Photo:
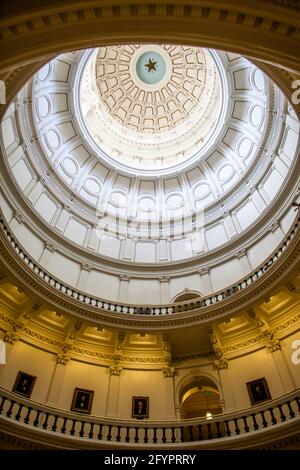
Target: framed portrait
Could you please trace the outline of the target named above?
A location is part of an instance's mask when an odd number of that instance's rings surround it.
[[[79,388],[75,388],[72,402],[71,411],[79,412],[81,413],[90,414],[91,410],[94,392],[89,390]]]
[[[255,405],[260,403],[271,399],[271,396],[269,390],[268,385],[265,378],[261,378],[247,383],[247,387],[251,403],[251,405]]]
[[[28,398],[30,398],[35,382],[37,377],[26,373],[22,371],[19,371],[16,378],[12,391]]]
[[[132,397],[132,418],[140,419],[149,418],[149,397]]]

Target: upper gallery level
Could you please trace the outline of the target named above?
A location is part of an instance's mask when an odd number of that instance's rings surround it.
[[[16,241],[41,268],[58,282],[94,297],[129,304],[170,304],[183,293],[204,297],[225,289],[252,275],[278,248],[293,229],[296,215],[292,203],[297,197],[298,176],[295,168],[299,145],[299,121],[283,94],[265,74],[243,57],[230,53],[185,46],[132,44],[97,48],[63,54],[45,65],[20,91],[7,110],[2,123],[1,204],[4,220]]]

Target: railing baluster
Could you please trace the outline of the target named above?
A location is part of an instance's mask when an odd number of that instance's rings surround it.
[[[175,428],[172,426],[171,429],[171,442],[174,443],[176,442]]]
[[[97,439],[101,441],[102,439],[102,432],[103,424],[100,423],[99,426],[99,430],[98,434]]]
[[[157,443],[157,429],[155,426],[153,429],[153,443]]]
[[[91,439],[93,439],[94,434],[93,432],[94,426],[94,422],[91,422],[90,425],[90,430],[88,434],[88,438]]]
[[[120,442],[121,438],[121,433],[120,435],[121,430],[121,426],[118,425],[117,427],[117,431],[116,440],[118,442]]]
[[[3,396],[5,397],[2,397],[2,399],[0,407],[0,414],[2,414],[3,409],[5,401],[7,401],[7,397]]]
[[[15,418],[16,421],[19,421],[21,416],[21,412],[24,406],[23,404],[19,404],[19,407],[16,415]]]
[[[24,420],[24,423],[27,424],[28,424],[30,417],[32,409],[29,405],[28,410],[28,411]]]
[[[240,434],[240,430],[238,425],[238,421],[237,418],[234,418],[235,430],[235,434],[238,435]]]
[[[258,430],[259,428],[258,424],[256,420],[255,414],[254,413],[250,416],[252,416],[254,427],[253,425],[254,429],[254,430]]]
[[[262,422],[263,428],[266,428],[268,425],[267,420],[266,422],[264,411],[262,410],[261,409],[260,413],[262,417]]]
[[[72,419],[72,426],[70,431],[70,435],[73,436],[75,433],[75,428],[77,420],[76,419]]]
[[[111,441],[112,435],[111,433],[112,427],[111,423],[108,427],[108,431],[107,438],[106,437],[107,441]]]
[[[244,423],[244,432],[247,433],[249,432],[249,427],[247,422],[247,418],[246,416],[242,416],[244,417],[242,418]]]
[[[180,440],[181,442],[185,442],[184,429],[186,429],[182,426],[180,426]]]
[[[38,427],[39,425],[39,417],[41,413],[41,410],[35,410],[36,412],[36,417],[33,423],[33,426]]]
[[[135,433],[134,442],[137,443],[139,442],[139,435],[138,433],[139,429],[136,425],[135,429]]]
[[[286,417],[284,413],[283,412],[281,403],[280,405],[279,403],[278,408],[280,412],[280,414],[281,422],[285,422],[286,421]]]
[[[226,431],[226,436],[230,437],[231,436],[231,432],[229,427],[229,423],[228,420],[225,420],[224,423],[225,423]]]
[[[85,421],[82,421],[81,424],[81,428],[79,434],[80,437],[84,437],[84,431]]]
[[[203,440],[202,425],[200,424],[198,424],[198,440],[202,441]]]
[[[288,400],[287,399],[286,403],[288,407],[289,411],[289,414],[290,418],[291,418],[295,417],[295,413],[291,407],[291,402]]]
[[[42,425],[42,428],[46,430],[47,430],[48,425],[48,421],[50,414],[48,411],[45,415],[45,419]]]
[[[10,418],[12,414],[12,412],[13,406],[16,402],[13,400],[12,399],[8,410],[6,413],[6,416]]]
[[[129,426],[126,426],[126,433],[125,442],[128,442],[126,443],[130,442],[130,430]]]
[[[53,432],[56,432],[57,428],[57,425],[58,415],[55,415],[55,418],[51,429],[52,429]]]
[[[166,428],[164,427],[162,427],[162,442],[165,443],[166,443]]]
[[[148,441],[148,427],[144,428],[145,432],[144,437],[144,443],[147,443]]]
[[[66,426],[67,420],[69,418],[65,417],[64,416],[63,424],[60,432],[63,434],[65,434],[66,430]]]
[[[277,421],[274,415],[273,408],[269,408],[268,411],[270,412],[272,425],[278,424],[277,423]]]
[[[215,425],[216,423],[217,435],[218,438],[222,437],[221,431],[220,428],[220,422],[218,421],[216,421]]]
[[[208,432],[208,439],[212,439],[211,424],[212,423],[206,423],[207,428]]]

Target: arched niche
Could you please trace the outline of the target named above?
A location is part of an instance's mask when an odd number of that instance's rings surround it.
[[[176,303],[198,299],[202,297],[202,295],[201,293],[196,291],[192,291],[188,289],[184,289],[184,290],[177,294],[175,296],[172,301],[172,303]]]
[[[220,392],[216,384],[208,378],[203,376],[199,376],[195,377],[192,377],[190,381],[181,387],[179,394],[180,411],[181,419],[204,418],[210,419],[210,418],[222,413],[222,408],[221,403]]]

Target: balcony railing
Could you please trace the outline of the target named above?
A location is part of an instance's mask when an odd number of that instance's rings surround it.
[[[105,311],[124,314],[153,315],[168,315],[181,312],[201,309],[218,303],[251,286],[259,279],[280,259],[297,232],[299,228],[300,217],[298,217],[291,229],[280,245],[266,261],[246,277],[237,283],[223,290],[197,300],[188,301],[184,303],[173,304],[169,304],[161,306],[143,306],[125,305],[121,303],[104,300],[84,293],[62,282],[49,273],[36,262],[30,256],[18,243],[8,228],[4,219],[2,212],[0,210],[0,226],[5,237],[14,251],[17,255],[39,279],[42,279],[45,283],[66,296],[79,302]]]
[[[281,428],[283,423],[294,422],[300,430],[300,393],[299,389],[280,398],[239,412],[219,415],[210,420],[201,419],[170,421],[166,422],[145,420],[139,422],[132,420],[121,420],[93,417],[56,409],[49,406],[26,400],[11,392],[0,389],[0,429],[5,430],[5,424],[13,423],[25,430],[41,430],[51,435],[78,441],[118,445],[133,444],[138,447],[148,445],[161,447],[173,444],[192,443],[204,443],[212,440],[216,442],[221,439],[228,441],[232,437],[252,435],[270,429]]]

